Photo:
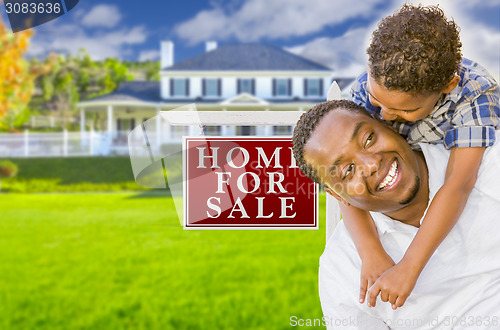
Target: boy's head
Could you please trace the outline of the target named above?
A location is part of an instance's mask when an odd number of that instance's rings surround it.
[[[400,10],[382,20],[372,35],[371,43],[367,51],[369,58],[369,66],[367,90],[372,104],[381,107],[384,118],[390,120],[405,120],[412,121],[424,118],[430,113],[442,94],[450,93],[456,86],[461,79],[456,75],[462,57],[458,26],[452,20],[448,21],[444,15],[443,11],[436,6],[420,6],[404,5]]]

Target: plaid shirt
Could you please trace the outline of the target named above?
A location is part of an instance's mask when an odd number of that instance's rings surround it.
[[[485,147],[493,145],[495,141],[495,129],[499,129],[500,106],[499,102],[500,94],[499,85],[485,69],[476,63],[464,58],[458,70],[458,74],[461,79],[457,87],[449,93],[442,96],[435,106],[431,114],[424,119],[413,122],[405,122],[385,121],[390,125],[394,127],[402,136],[406,137],[409,144],[416,148],[420,142],[435,143],[443,143],[446,149],[454,147]],[[372,105],[367,97],[366,88],[367,74],[366,72],[358,78],[351,91],[352,97],[354,102],[366,108],[370,113],[378,115],[381,119],[380,108]]]

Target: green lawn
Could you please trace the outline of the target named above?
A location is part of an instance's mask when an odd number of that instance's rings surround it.
[[[71,192],[120,191],[145,190],[136,184],[134,178],[129,157],[70,157],[66,158],[24,158],[8,159],[18,165],[19,173],[15,178],[2,179],[2,190],[17,193],[50,192]]]
[[[324,220],[320,221],[320,230],[308,231],[183,231],[176,217],[172,201],[166,195],[156,194],[115,193],[110,194],[0,194],[0,329],[288,329],[292,314],[300,318],[321,318],[322,314],[318,296],[317,281],[318,259],[324,248]],[[319,213],[324,216],[324,205]],[[322,195],[320,205],[325,203]]]

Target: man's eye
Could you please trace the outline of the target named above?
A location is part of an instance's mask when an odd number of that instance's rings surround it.
[[[366,140],[364,146],[365,149],[370,145],[373,139],[373,134],[375,133],[371,133]]]
[[[345,180],[351,173],[352,171],[353,173],[354,168],[354,164],[350,164],[347,168],[343,175],[342,180]]]

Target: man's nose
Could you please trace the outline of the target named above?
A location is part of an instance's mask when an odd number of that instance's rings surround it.
[[[361,170],[362,174],[366,177],[368,177],[372,175],[378,171],[379,169],[382,157],[380,154],[376,153],[371,153],[363,152],[359,155],[360,159],[360,165],[362,164],[363,168]]]
[[[387,108],[381,107],[380,113],[383,118],[388,121],[395,120],[397,117],[397,115],[393,113],[389,110]]]

